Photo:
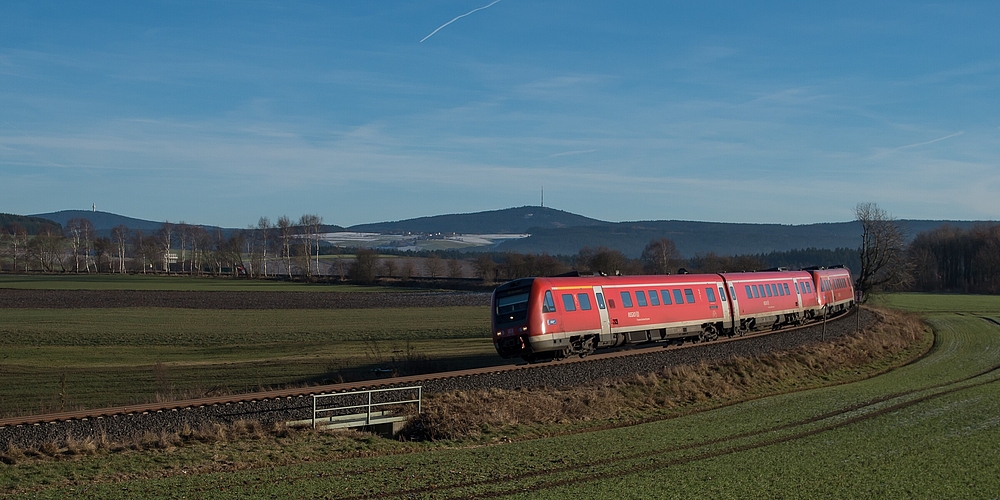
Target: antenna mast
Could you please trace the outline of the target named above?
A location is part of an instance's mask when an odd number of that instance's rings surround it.
[[[542,184],[541,189],[541,202],[540,206],[543,207],[544,207],[544,187]]]

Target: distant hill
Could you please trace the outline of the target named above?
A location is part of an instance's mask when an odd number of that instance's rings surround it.
[[[608,223],[599,227],[535,228],[528,238],[506,241],[498,245],[497,250],[527,253],[542,253],[572,255],[585,246],[596,248],[601,246],[619,250],[631,257],[638,257],[650,241],[661,238],[671,239],[685,258],[713,252],[719,255],[753,254],[811,248],[828,249],[859,248],[861,239],[861,228],[858,222],[827,223],[803,225],[749,224],[678,221],[646,221],[636,222]],[[900,220],[900,224],[910,240],[918,234],[945,225],[967,229],[983,222],[973,221],[946,221]]]
[[[26,216],[0,213],[0,229],[6,230],[16,225],[23,228],[27,234],[32,235],[36,234],[46,227],[50,227],[58,233],[62,232],[61,223],[51,219],[38,216]]]
[[[661,238],[671,238],[684,258],[711,252],[719,255],[764,254],[772,252],[815,248],[820,249],[856,248],[860,245],[861,229],[857,222],[825,223],[800,225],[719,223],[669,220],[610,223],[547,207],[527,206],[484,212],[423,217],[398,221],[349,226],[348,231],[390,234],[412,233],[425,235],[444,234],[531,234],[525,238],[505,240],[495,246],[466,247],[470,250],[490,250],[572,255],[584,247],[606,247],[619,250],[631,257],[638,257],[649,242]],[[120,225],[150,233],[159,230],[163,222],[148,221],[99,211],[67,210],[26,217],[18,216],[23,220],[51,221],[64,226],[69,219],[86,218],[93,223],[99,236],[108,236],[113,227]],[[966,230],[984,221],[965,221],[899,220],[909,239],[945,224]],[[323,225],[324,232],[344,231],[341,226]],[[426,249],[441,248],[430,245],[438,240],[428,239]],[[221,228],[225,235],[238,229]],[[201,226],[211,231],[221,229],[213,226]]]
[[[432,216],[389,222],[356,225],[347,228],[351,231],[401,234],[406,232],[430,234],[435,233],[481,234],[518,234],[530,232],[536,228],[551,229],[575,227],[604,226],[610,223],[551,208],[534,206],[523,207],[473,213]]]
[[[65,210],[56,212],[34,215],[34,217],[42,217],[65,225],[66,221],[76,218],[88,219],[94,226],[96,233],[101,236],[108,236],[113,228],[119,225],[123,225],[132,230],[140,229],[145,233],[152,233],[157,231],[162,227],[163,222],[143,220],[101,211],[71,210]],[[217,226],[199,225],[207,230],[213,231],[220,230],[226,235],[242,228],[221,228]],[[343,227],[335,225],[323,225],[321,231],[326,232],[344,231]],[[180,222],[172,221],[173,225]]]
[[[162,221],[158,222],[143,220],[101,211],[73,210],[65,210],[55,212],[33,215],[36,217],[41,217],[55,221],[65,226],[68,221],[76,218],[87,219],[93,224],[95,229],[99,234],[110,233],[111,229],[119,225],[123,225],[131,229],[139,229],[145,232],[156,232],[162,225]]]

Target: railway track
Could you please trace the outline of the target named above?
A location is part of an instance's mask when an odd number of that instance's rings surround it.
[[[811,323],[802,326],[771,331],[766,331],[704,343],[691,343],[680,345],[665,345],[656,343],[628,346],[612,351],[593,354],[584,358],[573,358],[547,363],[509,365],[344,383],[190,399],[13,417],[0,418],[0,431],[12,427],[37,426],[67,422],[103,421],[121,416],[159,414],[204,408],[238,405],[246,406],[248,411],[235,412],[252,418],[254,407],[264,408],[261,413],[279,410],[267,410],[265,402],[305,398],[314,395],[384,387],[419,385],[431,385],[425,392],[441,392],[457,388],[474,388],[477,384],[454,383],[461,380],[478,379],[489,381],[481,385],[489,387],[504,386],[503,379],[526,380],[530,378],[543,380],[542,385],[558,386],[558,383],[545,383],[550,377],[520,377],[518,372],[560,372],[584,364],[596,365],[613,363],[623,359],[643,357],[675,351],[690,350],[691,356],[675,356],[687,362],[728,357],[737,354],[741,349],[723,349],[729,344],[754,341],[778,335],[785,337],[800,331],[822,328],[822,323]],[[837,324],[841,334],[854,329],[842,327],[847,318],[856,318],[853,312],[829,319],[829,324]],[[700,349],[721,351],[722,355],[702,356],[693,353]],[[638,368],[637,372],[652,371],[659,362],[634,364],[650,368]],[[599,374],[607,369],[572,370],[598,374],[590,378],[601,378]],[[625,370],[610,370],[621,375],[628,375]],[[814,335],[807,338],[803,335],[803,342],[813,340]],[[292,409],[301,407],[292,404]],[[564,376],[553,379],[571,378]]]

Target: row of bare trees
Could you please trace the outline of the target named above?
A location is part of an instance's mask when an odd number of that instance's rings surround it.
[[[20,272],[28,271],[94,273],[139,273],[171,271],[195,274],[228,272],[262,277],[282,272],[292,277],[293,272],[310,277],[319,272],[319,257],[323,218],[308,213],[295,222],[283,215],[274,226],[265,216],[261,218],[257,225],[244,230],[226,231],[181,223],[164,222],[155,232],[148,233],[121,225],[112,228],[108,236],[97,236],[92,222],[84,218],[70,219],[61,232],[47,227],[32,236],[15,224],[0,231],[0,262],[8,264],[8,269]],[[268,261],[277,261],[283,264],[268,268]]]

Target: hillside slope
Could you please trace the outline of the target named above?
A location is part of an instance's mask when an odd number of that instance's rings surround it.
[[[423,217],[398,221],[364,224],[348,227],[350,231],[365,232],[396,233],[447,233],[470,234],[517,234],[526,233],[535,228],[552,229],[573,227],[604,226],[610,223],[551,208],[535,206],[522,207],[473,213],[444,215]]]

